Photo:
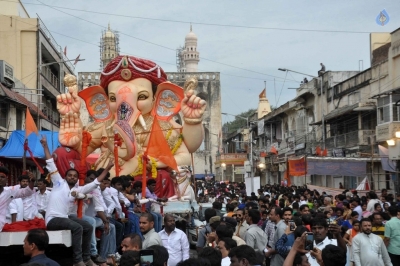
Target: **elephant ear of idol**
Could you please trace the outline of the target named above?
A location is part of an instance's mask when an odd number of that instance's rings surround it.
[[[157,90],[155,97],[155,107],[152,111],[152,115],[157,119],[167,121],[180,112],[181,107],[181,103],[184,97],[184,93],[182,88],[170,82],[163,82],[158,85]]]
[[[85,102],[88,111],[91,117],[97,122],[102,122],[106,121],[111,118],[112,115],[108,101],[108,98],[106,94],[104,89],[100,86],[91,86],[79,92],[78,94]]]

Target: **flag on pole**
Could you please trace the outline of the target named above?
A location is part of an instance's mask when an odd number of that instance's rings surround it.
[[[262,89],[264,90],[259,94],[259,99],[267,98],[266,97],[266,89]]]
[[[79,62],[80,54],[79,54],[76,59],[75,58],[74,65],[75,65]]]
[[[316,150],[315,154],[316,152],[316,156],[321,156],[321,150],[320,146],[318,146],[317,145]]]
[[[178,167],[175,159],[166,140],[162,130],[157,120],[154,120],[149,140],[145,154],[152,157],[157,159],[169,167],[178,172]]]
[[[270,150],[270,152],[275,154],[276,156],[278,153],[278,152],[274,146],[272,146]]]
[[[26,112],[25,127],[25,138],[26,138],[32,133],[36,133],[34,134],[39,135],[37,127],[31,114],[28,107],[27,108]]]
[[[64,51],[64,55],[67,56],[67,46],[65,46]]]

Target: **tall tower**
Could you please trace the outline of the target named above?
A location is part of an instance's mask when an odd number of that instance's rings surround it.
[[[111,30],[110,26],[110,22],[108,25],[108,29],[107,30],[102,32],[102,36],[100,42],[100,69],[103,70],[106,65],[113,59],[119,55],[119,35],[117,31]]]
[[[184,64],[184,68],[185,68],[183,72],[197,72],[199,59],[199,53],[197,50],[197,37],[192,31],[192,26],[190,26],[190,32],[186,35],[185,40],[185,44],[184,49],[182,52]]]

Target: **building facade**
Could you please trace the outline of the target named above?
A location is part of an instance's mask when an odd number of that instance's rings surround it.
[[[32,103],[37,106],[44,113],[46,118],[37,116],[37,126],[39,130],[45,130],[58,131],[60,119],[56,107],[56,96],[65,91],[63,81],[63,77],[67,74],[73,73],[74,67],[64,53],[62,48],[56,41],[40,18],[30,18],[21,2],[6,2],[2,1],[0,4],[0,22],[0,60],[3,60],[13,67],[13,73],[15,80],[14,84],[11,84],[11,90],[22,95]],[[10,119],[9,116],[1,119]]]

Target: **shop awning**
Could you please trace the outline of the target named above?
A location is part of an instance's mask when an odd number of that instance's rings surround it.
[[[45,157],[42,146],[40,142],[41,136],[44,135],[46,136],[49,148],[51,153],[60,146],[58,139],[58,132],[46,131],[39,131],[39,137],[33,132],[28,138],[28,145],[33,154],[33,157],[38,158],[43,158]],[[3,157],[20,159],[23,157],[25,136],[25,131],[20,130],[18,131],[13,131],[10,137],[2,149],[0,149],[0,157]],[[30,154],[27,152],[26,154],[27,158],[30,158]]]

